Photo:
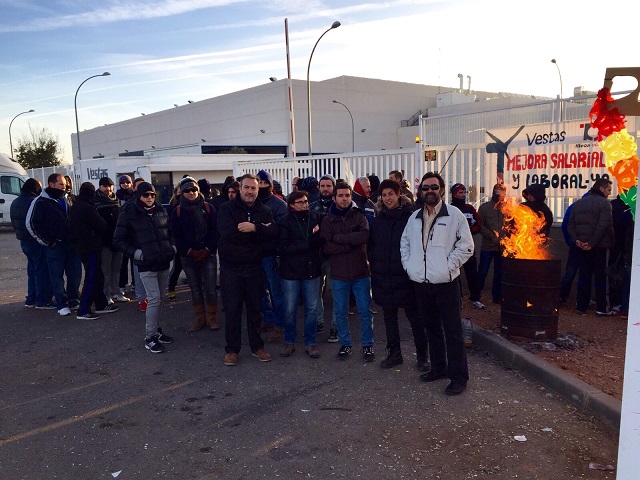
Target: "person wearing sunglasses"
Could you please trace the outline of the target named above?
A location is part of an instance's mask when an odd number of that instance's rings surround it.
[[[431,366],[431,370],[421,375],[421,381],[428,382],[449,378],[450,383],[445,390],[446,395],[457,395],[465,390],[469,377],[461,320],[460,284],[458,278],[462,265],[473,255],[474,245],[467,219],[459,209],[443,202],[442,197],[445,186],[444,181],[438,173],[428,172],[422,177],[417,210],[410,216],[400,241],[400,250],[402,265],[413,282],[420,316],[427,329]]]
[[[208,323],[210,329],[219,331],[220,327],[217,316],[218,307],[216,286],[217,280],[217,263],[216,258],[218,234],[217,229],[217,214],[213,206],[206,202],[204,197],[199,190],[199,186],[192,177],[185,177],[180,184],[180,196],[178,205],[172,211],[170,222],[171,231],[174,238],[182,267],[185,272],[191,291],[193,312],[195,316],[195,321],[189,329],[190,332],[200,331]]]
[[[125,254],[132,258],[138,269],[140,280],[146,292],[147,307],[145,313],[146,317],[145,334],[145,348],[152,353],[161,353],[165,351],[164,344],[173,343],[173,338],[163,333],[159,325],[159,314],[161,302],[161,293],[167,288],[170,264],[176,251],[170,240],[167,213],[157,199],[155,189],[151,183],[141,182],[136,189],[133,201],[126,206],[118,219],[113,240],[113,245]]]
[[[311,358],[318,359],[320,354],[316,341],[317,325],[317,312],[319,296],[322,261],[321,252],[320,223],[322,218],[320,214],[309,210],[309,203],[306,190],[297,190],[289,194],[287,201],[289,213],[279,224],[278,253],[280,257],[279,272],[281,279],[284,303],[284,344],[280,353],[281,357],[290,357],[295,350],[298,301],[302,293],[304,311],[304,342],[306,354]]]

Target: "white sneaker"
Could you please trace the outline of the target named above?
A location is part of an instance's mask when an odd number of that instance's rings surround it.
[[[61,316],[69,316],[71,315],[71,311],[70,308],[66,307],[63,308],[58,310],[58,314]]]
[[[124,295],[125,294],[119,293],[121,294],[113,295],[112,297],[112,301],[123,303],[129,302],[130,300],[129,298]]]
[[[478,309],[485,309],[485,305],[483,304],[479,301],[472,301],[471,304],[473,308]]]

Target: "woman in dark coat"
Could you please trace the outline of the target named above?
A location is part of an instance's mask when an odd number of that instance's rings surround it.
[[[175,241],[182,267],[185,272],[191,290],[193,311],[195,316],[195,321],[189,330],[193,332],[201,330],[207,323],[212,330],[216,330],[220,328],[217,316],[217,264],[216,257],[218,236],[217,225],[217,216],[215,208],[206,201],[204,197],[199,191],[199,186],[193,178],[187,177],[181,181],[179,200],[171,215],[170,224],[173,237]]]
[[[297,190],[288,195],[287,202],[290,213],[279,222],[278,253],[280,257],[279,273],[281,280],[284,304],[285,343],[280,353],[282,357],[288,357],[295,351],[297,307],[300,294],[302,294],[304,309],[304,336],[305,352],[312,358],[319,358],[320,354],[316,343],[317,319],[322,261],[321,255],[320,222],[322,218],[317,212],[310,212],[307,191]]]
[[[145,348],[152,353],[161,353],[165,351],[164,344],[172,343],[173,339],[162,332],[159,326],[159,313],[161,301],[161,294],[167,286],[168,281],[170,264],[176,251],[170,240],[167,214],[162,206],[156,199],[156,191],[151,183],[141,182],[138,186],[131,202],[126,205],[118,220],[113,240],[113,245],[132,259],[138,268],[141,280],[147,294]]]
[[[402,265],[400,254],[400,240],[408,219],[414,210],[413,204],[405,197],[400,195],[400,184],[394,180],[387,179],[381,182],[379,190],[380,199],[377,205],[378,212],[371,225],[368,249],[368,254],[371,270],[373,301],[382,307],[386,331],[388,356],[380,363],[382,368],[390,368],[403,362],[401,351],[398,318],[398,308],[404,308],[412,328],[416,350],[418,368],[424,371],[427,367],[427,342],[426,331],[419,319],[413,286]]]

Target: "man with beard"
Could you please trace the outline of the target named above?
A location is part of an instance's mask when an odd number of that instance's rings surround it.
[[[352,200],[352,189],[347,183],[337,183],[334,193],[334,203],[328,215],[323,218],[320,231],[324,253],[329,257],[335,317],[337,322],[340,347],[337,358],[344,361],[352,354],[352,344],[348,318],[349,302],[349,293],[353,292],[361,322],[361,340],[363,360],[370,363],[375,359],[374,350],[373,321],[370,309],[371,305],[371,282],[369,266],[367,259],[367,244],[369,237],[369,224],[365,216]]]
[[[467,219],[456,207],[445,205],[441,198],[445,185],[441,175],[429,171],[422,178],[418,210],[410,216],[401,238],[400,249],[402,265],[414,284],[419,313],[427,329],[431,366],[431,371],[421,375],[421,381],[430,382],[449,377],[450,383],[445,390],[446,395],[456,395],[463,392],[469,379],[467,362],[460,313],[460,284],[458,278],[462,266],[473,253],[474,246]]]
[[[45,246],[45,255],[57,308],[59,315],[64,316],[71,316],[71,310],[77,309],[79,304],[79,286],[82,274],[82,265],[78,254],[73,245],[73,236],[70,228],[68,216],[69,208],[65,194],[66,182],[62,174],[55,173],[48,176],[48,187],[44,189],[38,198],[33,201],[27,213],[25,224],[30,233],[40,244]],[[67,284],[65,291],[64,278],[65,273],[67,277]]]
[[[125,303],[130,300],[119,289],[119,276],[124,254],[113,247],[112,241],[120,211],[120,203],[113,191],[114,183],[109,177],[104,177],[99,180],[99,186],[95,196],[95,206],[99,214],[107,223],[107,228],[102,236],[102,246],[101,259],[104,276],[104,293],[107,299],[110,304],[116,301]]]
[[[310,205],[309,210],[318,213],[323,217],[329,213],[330,208],[333,204],[333,195],[336,182],[333,176],[327,174],[321,177],[319,184],[320,199]],[[325,256],[322,263],[322,271],[320,285],[319,297],[317,312],[317,329],[318,333],[324,332],[324,304],[323,300],[324,292],[327,287],[331,287],[329,259]],[[327,342],[334,343],[338,341],[337,327],[335,318],[335,314],[332,315],[331,328]]]
[[[262,302],[262,311],[264,316],[263,323],[268,328],[273,325],[268,341],[272,343],[278,343],[283,341],[284,321],[284,302],[280,277],[276,270],[277,239],[266,245],[262,262],[265,273],[265,291]],[[273,181],[271,175],[264,170],[260,170],[257,175],[259,182],[259,188],[258,197],[263,205],[270,209],[275,223],[277,224],[288,215],[287,203],[273,194]]]
[[[274,221],[271,211],[258,198],[259,179],[252,175],[245,175],[240,182],[240,192],[236,198],[222,204],[218,213],[219,250],[222,296],[222,300],[225,311],[225,337],[226,341],[224,363],[228,366],[236,366],[241,345],[241,322],[243,303],[246,307],[247,329],[251,351],[262,362],[270,361],[271,357],[264,348],[264,344],[259,332],[261,317],[260,302],[264,292],[264,271],[261,263],[266,246],[278,239],[278,228]]]
[[[506,196],[506,188],[503,184],[497,183],[493,188],[493,194],[491,200],[479,206],[478,212],[481,222],[481,228],[480,232],[482,237],[480,257],[480,261],[478,269],[478,285],[481,291],[484,289],[485,281],[493,260],[494,266],[492,292],[493,303],[501,303],[502,254],[502,247],[500,241],[503,235],[504,217],[502,210]]]

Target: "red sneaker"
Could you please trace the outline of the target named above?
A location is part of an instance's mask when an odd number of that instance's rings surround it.
[[[147,299],[144,299],[138,302],[138,309],[142,312],[146,312],[148,303]]]

